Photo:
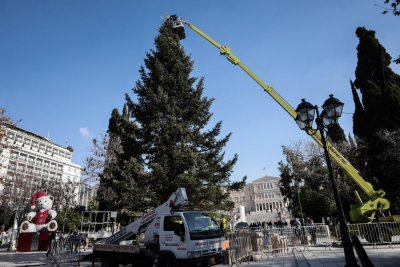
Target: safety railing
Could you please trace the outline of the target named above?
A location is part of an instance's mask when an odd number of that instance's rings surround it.
[[[391,248],[393,243],[400,243],[400,222],[383,222],[381,223],[373,223],[351,224],[347,224],[349,235],[356,235],[359,239],[361,244],[365,245],[369,244],[374,246],[374,248],[377,248],[377,245],[389,244]],[[336,241],[339,242],[341,241],[341,235],[340,226],[336,225],[332,230],[334,242]]]
[[[9,231],[8,233],[4,232],[4,233],[0,235],[0,245],[4,246],[5,245],[9,245],[9,244],[11,240],[15,240],[16,238],[16,232],[13,232]]]
[[[330,248],[332,242],[332,238],[328,225],[316,225],[318,226],[290,227],[283,227],[279,228],[271,227],[266,227],[259,231],[239,231],[229,234],[228,262],[230,266],[234,265],[238,266],[238,263],[245,262],[251,260],[257,260],[263,257],[276,256],[280,253],[294,253],[293,255],[298,257],[300,261],[303,254],[298,252],[306,249],[310,246],[325,246],[326,249]]]
[[[61,239],[57,240],[53,240],[50,247],[48,254],[48,258],[46,264],[48,266],[80,266],[81,253],[80,249],[81,243],[81,239]]]
[[[280,253],[294,253],[293,255],[298,257],[299,261],[302,261],[302,253],[298,252],[306,249],[310,246],[324,246],[327,250],[332,244],[332,238],[328,225],[316,225],[318,226],[288,227],[266,227],[259,231],[239,231],[229,234],[229,246],[227,255],[229,258],[228,262],[230,266],[234,265],[238,266],[239,263],[251,260],[257,260],[263,257],[276,256]]]

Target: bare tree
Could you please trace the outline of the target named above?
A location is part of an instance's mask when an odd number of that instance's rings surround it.
[[[385,129],[386,130],[382,130],[376,134],[381,138],[381,139],[389,145],[386,152],[381,156],[385,159],[391,159],[395,158],[396,160],[400,162],[400,130],[394,131],[391,132]]]
[[[107,149],[109,142],[109,136],[106,134],[101,134],[92,140],[92,145],[88,149],[89,155],[85,158],[84,163],[84,169],[82,173],[83,177],[82,179],[83,183],[91,185],[95,185],[99,184],[100,178],[103,173],[107,154]]]
[[[92,140],[92,144],[88,149],[89,155],[85,159],[84,169],[83,174],[83,178],[82,180],[84,184],[88,185],[96,190],[97,200],[103,203],[105,202],[109,202],[113,193],[111,186],[112,179],[109,175],[105,173],[105,168],[111,164],[116,162],[117,156],[121,149],[120,146],[120,141],[119,137],[114,134],[110,138],[110,134],[101,134]]]
[[[10,216],[16,216],[17,224],[19,226],[25,218],[25,214],[31,211],[31,198],[32,196],[38,188],[35,177],[31,175],[15,172],[17,173],[9,173],[5,182],[4,182],[2,190],[0,190],[0,208],[3,213],[3,217],[1,223],[1,228],[4,230],[6,223],[10,218]],[[18,170],[22,172],[24,170],[20,169]],[[10,167],[13,165],[9,165]]]
[[[291,146],[283,146],[283,154],[286,155],[286,165],[289,169],[292,176],[297,179],[304,179],[309,185],[313,185],[315,189],[321,188],[331,189],[331,184],[326,165],[326,159],[323,149],[318,144],[311,140],[300,140],[298,141],[292,142]],[[331,158],[331,162],[341,197],[351,201],[356,201],[353,191],[359,188],[346,173],[345,173],[337,162]],[[352,165],[356,164],[355,158],[361,156],[363,149],[363,144],[360,140],[357,146],[355,142],[344,142],[336,143],[335,147]]]

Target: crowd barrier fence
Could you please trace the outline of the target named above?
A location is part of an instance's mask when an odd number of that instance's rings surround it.
[[[347,224],[349,235],[356,235],[359,239],[362,245],[373,245],[374,248],[378,248],[377,244],[378,245],[388,244],[393,249],[392,243],[400,243],[400,222],[384,222],[380,223],[373,223],[351,224]],[[340,227],[341,226],[337,225],[331,228],[333,238],[333,242],[341,242],[341,232]]]
[[[62,239],[52,241],[49,252],[46,266],[80,266],[81,253],[80,249],[81,243],[80,239],[75,240],[67,239],[62,238]]]
[[[16,235],[17,233],[13,231],[14,232],[9,231],[11,232],[4,232],[4,233],[0,235],[0,245],[9,245],[10,240],[14,240],[16,239]]]
[[[278,255],[278,253],[292,253],[300,261],[305,261],[301,251],[306,249],[310,246],[323,246],[328,250],[332,244],[332,239],[328,225],[316,225],[318,226],[290,227],[266,227],[260,230],[259,229],[248,231],[242,230],[229,234],[229,247],[227,255],[229,258],[228,262],[230,266],[234,265],[238,266],[238,263],[245,262],[252,260],[258,260],[265,256],[269,258],[269,255],[273,257]]]

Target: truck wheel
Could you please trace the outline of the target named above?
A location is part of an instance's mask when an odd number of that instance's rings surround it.
[[[168,256],[164,258],[161,263],[161,267],[176,267],[176,263],[174,259],[172,257]]]

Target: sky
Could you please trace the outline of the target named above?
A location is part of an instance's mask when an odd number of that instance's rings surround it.
[[[382,15],[383,9],[373,4],[383,5],[384,0],[289,1],[269,0],[225,1],[205,0],[201,1],[81,0],[57,1],[47,0],[0,0],[0,107],[4,108],[13,119],[23,119],[17,126],[43,136],[47,136],[57,144],[65,147],[69,144],[74,150],[72,161],[82,166],[92,139],[107,131],[108,121],[114,108],[123,109],[126,92],[135,100],[132,89],[139,78],[139,69],[147,52],[154,47],[154,39],[166,13],[179,15],[222,45],[227,45],[236,56],[268,85],[273,85],[275,90],[295,109],[303,97],[311,103],[321,106],[331,93],[345,103],[342,116],[339,121],[346,134],[352,134],[352,117],[354,106],[349,81],[355,79],[358,39],[355,34],[357,27],[362,26],[375,31],[378,39],[392,57],[397,58],[400,53],[399,18],[390,14]],[[239,181],[246,174],[249,182],[267,175],[279,177],[278,162],[284,159],[281,146],[290,146],[293,141],[311,139],[275,101],[238,66],[232,64],[219,54],[219,50],[186,26],[186,38],[181,43],[194,62],[193,77],[205,77],[204,97],[216,98],[211,108],[213,115],[208,127],[214,126],[218,121],[223,121],[221,138],[232,131],[232,136],[225,149],[225,160],[231,159],[236,152],[239,159],[233,170],[231,181]],[[391,64],[393,71],[400,74],[400,65]]]

